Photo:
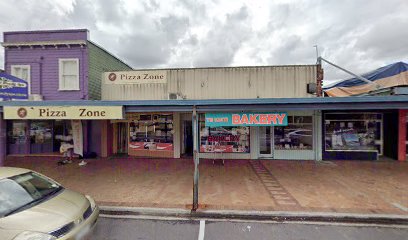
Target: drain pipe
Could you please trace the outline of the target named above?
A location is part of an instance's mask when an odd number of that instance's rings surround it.
[[[194,168],[193,191],[193,200],[192,211],[196,211],[198,208],[198,190],[199,170],[199,161],[198,140],[198,122],[197,115],[196,106],[193,106],[192,121],[193,141],[193,148]]]

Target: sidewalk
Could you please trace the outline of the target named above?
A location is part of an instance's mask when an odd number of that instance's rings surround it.
[[[408,164],[399,162],[380,162],[342,161],[317,163],[312,161],[246,160],[226,160],[225,165],[213,165],[211,160],[200,160],[199,202],[201,211],[239,210],[244,211],[266,211],[343,213],[366,214],[385,214],[408,215]],[[9,157],[5,165],[30,168],[53,178],[68,188],[93,196],[101,206],[111,206],[190,209],[192,200],[193,163],[192,159],[152,159],[132,158],[92,159],[87,166],[79,167],[76,163],[58,167],[56,158],[29,157],[23,158]]]

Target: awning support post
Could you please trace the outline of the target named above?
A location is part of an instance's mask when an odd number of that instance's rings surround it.
[[[199,161],[198,140],[198,123],[196,107],[197,106],[193,106],[192,120],[193,144],[193,148],[194,168],[193,191],[193,204],[192,211],[194,211],[198,209],[198,191],[199,171]]]

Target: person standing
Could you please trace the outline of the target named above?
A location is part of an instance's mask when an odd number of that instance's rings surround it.
[[[73,145],[69,143],[65,142],[62,142],[60,148],[60,153],[62,153],[64,159],[58,163],[62,165],[70,163],[72,163],[73,151]]]

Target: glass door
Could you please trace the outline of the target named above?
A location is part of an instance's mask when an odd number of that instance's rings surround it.
[[[265,126],[267,127],[259,127],[259,157],[264,158],[273,158],[273,131],[274,131],[273,127]]]
[[[127,153],[128,147],[128,141],[127,143],[128,135],[128,123],[126,122],[118,122],[117,125],[117,153],[122,154]]]

